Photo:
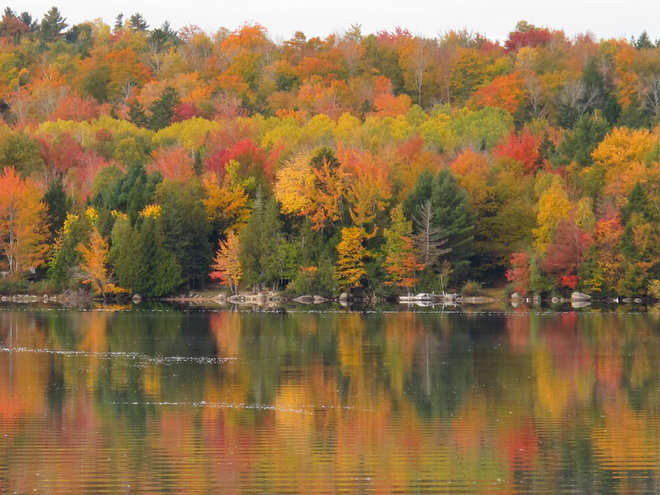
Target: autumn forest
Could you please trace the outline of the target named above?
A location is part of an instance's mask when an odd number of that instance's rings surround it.
[[[465,287],[504,287],[522,294],[560,295],[577,290],[597,296],[660,296],[660,45],[644,33],[630,39],[598,39],[589,32],[569,39],[564,32],[520,21],[502,43],[462,29],[432,39],[415,36],[403,28],[366,35],[357,25],[322,40],[299,32],[284,42],[274,42],[260,24],[208,33],[191,24],[175,31],[168,23],[153,28],[141,14],[118,15],[113,26],[96,21],[71,26],[55,6],[39,18],[5,8],[0,25],[0,291],[86,289],[100,296],[140,294],[149,297],[186,293],[219,281],[230,290],[285,290],[293,294],[337,295],[344,291],[385,296],[423,291],[459,291]]]

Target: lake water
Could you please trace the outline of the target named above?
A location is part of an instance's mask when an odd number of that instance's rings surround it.
[[[424,312],[378,313],[306,312],[272,313],[153,310],[117,311],[6,310],[0,311],[0,492],[30,493],[660,493],[660,317],[658,312],[547,312],[531,310],[504,312]]]

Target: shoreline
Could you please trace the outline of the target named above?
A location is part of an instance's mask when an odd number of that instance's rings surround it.
[[[84,291],[66,291],[61,293],[53,294],[46,293],[40,294],[21,293],[0,295],[0,303],[29,304],[53,304],[82,307],[98,303],[112,304],[121,303],[161,302],[172,304],[194,304],[213,303],[218,305],[269,308],[280,308],[286,305],[317,306],[325,304],[338,303],[344,306],[354,305],[359,306],[367,306],[382,303],[388,303],[402,308],[448,306],[458,307],[487,306],[501,305],[508,308],[531,307],[548,307],[569,304],[575,309],[596,305],[606,305],[614,307],[623,305],[652,306],[658,302],[651,299],[639,297],[613,297],[593,298],[585,294],[571,297],[553,297],[543,298],[513,294],[507,297],[503,293],[466,296],[455,294],[447,295],[424,301],[401,301],[399,295],[387,298],[379,297],[328,297],[313,295],[288,296],[278,292],[269,291],[257,293],[245,292],[231,295],[220,291],[206,291],[202,293],[193,292],[186,296],[173,296],[150,299],[143,299],[136,295],[120,301],[112,298],[105,300]]]

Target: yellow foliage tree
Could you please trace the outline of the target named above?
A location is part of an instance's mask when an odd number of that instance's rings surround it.
[[[537,223],[538,227],[532,230],[535,237],[536,250],[544,257],[548,247],[552,241],[553,235],[560,222],[567,217],[571,210],[571,203],[569,199],[560,177],[554,174],[550,179],[550,184],[540,197],[538,203]]]
[[[366,275],[365,262],[365,258],[370,255],[362,243],[366,236],[363,229],[358,227],[346,227],[342,229],[342,235],[341,240],[337,246],[338,257],[336,275],[337,280],[340,286],[348,292],[353,288],[361,286],[361,278]]]
[[[593,152],[592,157],[595,163],[605,168],[605,183],[604,192],[614,198],[618,206],[625,204],[628,195],[637,182],[642,183],[647,182],[650,171],[646,165],[651,153],[657,147],[657,138],[646,129],[633,130],[621,127],[612,130],[603,140]]]
[[[214,121],[210,121],[199,117],[194,117],[183,121],[174,123],[169,126],[158,131],[154,137],[155,141],[162,144],[174,140],[178,141],[180,145],[192,154],[198,150],[206,141],[207,137],[220,129],[220,124]]]
[[[220,222],[229,230],[242,228],[247,222],[250,216],[250,209],[248,203],[249,198],[245,190],[246,182],[241,182],[238,178],[236,172],[239,165],[237,161],[231,160],[227,165],[221,180],[215,172],[207,172],[202,177],[202,183],[205,193],[205,197],[202,201],[205,207],[208,218],[212,222]]]
[[[275,188],[275,193],[276,199],[280,202],[282,214],[296,214],[311,207],[311,201],[307,193],[314,187],[314,177],[308,154],[300,154],[289,161],[277,172]]]
[[[286,214],[296,214],[300,216],[305,216],[311,221],[313,230],[321,230],[329,224],[340,219],[342,202],[345,196],[347,187],[349,174],[344,166],[330,161],[326,156],[320,159],[321,163],[315,168],[308,154],[302,154],[290,161],[278,172],[275,190],[275,196],[281,204],[281,211]]]

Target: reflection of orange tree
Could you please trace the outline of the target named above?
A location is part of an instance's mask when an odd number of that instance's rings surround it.
[[[29,427],[21,432],[21,441],[11,445],[17,450],[11,450],[16,456],[20,455],[21,461],[10,465],[9,484],[2,485],[5,490],[23,493],[35,491],[46,493],[52,492],[83,493],[87,491],[83,487],[88,478],[83,477],[77,478],[71,473],[94,473],[95,480],[129,479],[129,474],[121,471],[121,465],[111,465],[107,460],[108,435],[98,433],[105,427],[98,417],[91,397],[83,388],[74,393],[67,395],[55,422],[37,419],[48,415],[43,410],[37,411],[22,410],[22,420],[26,420]],[[43,449],[37,452],[32,448]],[[26,391],[21,391],[24,398]]]
[[[209,327],[216,341],[218,357],[226,357],[235,358],[239,356],[242,324],[243,319],[241,314],[237,312],[222,311],[220,312],[214,312],[209,315]]]
[[[513,352],[521,354],[527,352],[530,338],[530,314],[525,307],[521,309],[521,310],[506,316],[506,329],[509,339],[510,346]]]
[[[174,493],[197,493],[201,492],[210,493],[211,489],[210,482],[207,471],[208,465],[207,459],[201,454],[199,446],[199,430],[195,423],[196,419],[194,415],[187,411],[181,411],[175,409],[164,409],[157,424],[152,426],[161,432],[161,434],[151,436],[155,443],[152,447],[167,459],[174,459],[178,461],[169,464],[169,485]]]
[[[345,386],[342,406],[350,408],[339,416],[336,424],[337,440],[336,471],[346,473],[355,472],[355,466],[362,466],[362,475],[372,477],[376,491],[386,492],[405,490],[423,468],[424,459],[430,459],[435,456],[425,457],[425,453],[430,454],[437,446],[432,439],[424,437],[415,406],[400,395],[395,413],[393,409],[392,382],[402,384],[412,367],[414,335],[419,330],[413,317],[403,337],[394,337],[391,332],[386,341],[385,356],[394,357],[399,350],[389,348],[403,345],[403,353],[398,363],[393,363],[384,370],[377,370],[381,359],[375,360],[373,352],[367,352],[371,343],[365,329],[365,321],[360,314],[350,314],[339,320],[337,329],[339,344],[341,379]],[[392,316],[397,321],[400,315]]]
[[[92,405],[84,391],[68,397],[58,424],[75,427],[53,428],[51,422],[38,419],[47,417],[46,400],[52,361],[37,352],[2,352],[0,356],[0,367],[7,372],[0,373],[0,421],[3,426],[4,441],[3,446],[11,446],[21,453],[26,446],[37,445],[52,447],[63,445],[76,447],[68,450],[66,455],[49,457],[46,463],[43,456],[23,457],[19,469],[12,469],[8,484],[2,485],[5,490],[23,493],[33,490],[35,479],[56,480],[68,477],[72,469],[76,472],[97,472],[103,477],[102,470],[95,455],[99,446],[96,440],[99,426],[95,421]],[[0,316],[0,339],[5,346],[15,348],[42,349],[46,347],[45,330],[32,314],[20,312],[6,312]],[[24,421],[34,428],[17,428],[11,427]],[[54,491],[53,487],[43,484],[40,491]],[[20,443],[4,443],[14,440],[13,435],[20,435]],[[64,360],[77,358],[66,356]]]
[[[605,405],[603,412],[605,418],[602,424],[592,430],[592,436],[597,458],[601,459],[603,468],[618,471],[656,469],[660,462],[660,456],[657,447],[660,437],[655,421],[649,422],[648,415],[632,410],[627,399],[620,390]]]
[[[61,429],[46,428],[44,435],[48,438],[44,442],[68,447],[66,455],[54,456],[54,461],[45,464],[37,463],[34,468],[41,478],[50,480],[71,479],[71,473],[94,473],[97,478],[107,480],[117,476],[116,467],[112,467],[107,461],[103,453],[107,453],[109,435],[98,433],[107,425],[103,417],[99,415],[92,397],[84,388],[79,388],[75,393],[68,397],[62,411],[62,424],[66,426]],[[53,487],[43,491],[58,491]],[[81,485],[80,492],[84,492]]]
[[[487,438],[489,426],[489,415],[493,412],[488,410],[488,399],[484,396],[483,392],[474,392],[466,397],[465,405],[455,413],[455,418],[450,423],[450,437],[449,441],[457,456],[468,466],[474,466],[478,464],[483,455],[482,449],[486,447],[484,440]]]
[[[623,366],[622,359],[624,340],[620,330],[611,319],[607,318],[598,336],[595,358],[595,367],[596,375],[599,385],[611,393],[616,391],[620,388],[623,370]]]
[[[237,312],[213,312],[209,316],[209,327],[216,341],[218,357],[231,359],[222,364],[222,375],[210,372],[204,375],[204,400],[208,403],[217,403],[238,406],[247,402],[250,389],[250,378],[249,368],[239,365],[234,359],[240,357],[243,316]],[[242,413],[240,409],[204,408],[203,413],[204,421],[210,423],[221,420],[233,423],[238,421]]]
[[[0,374],[0,418],[5,426],[17,421],[21,414],[40,415],[44,413],[46,390],[49,370],[47,366],[48,362],[36,353],[22,353],[15,355],[11,352],[0,352],[0,363],[5,373]],[[35,326],[29,314],[19,313],[5,313],[0,316],[0,334],[5,347],[44,348],[43,328]],[[4,431],[16,431],[8,428]]]
[[[541,333],[541,339],[532,350],[532,361],[537,380],[537,415],[544,417],[559,418],[570,404],[581,404],[590,402],[595,378],[589,349],[577,329],[578,320],[576,312],[572,312],[542,320]]]
[[[649,392],[657,390],[656,386],[649,385],[658,381],[658,372],[650,364],[657,354],[660,343],[648,320],[628,314],[591,314],[589,319],[581,320],[576,313],[567,313],[549,320],[542,328],[542,340],[534,346],[533,363],[536,376],[537,402],[537,417],[547,414],[558,419],[570,408],[593,407],[595,385],[602,402],[604,420],[601,424],[586,423],[586,433],[593,443],[597,458],[602,460],[603,468],[617,470],[645,469],[660,464],[660,459],[654,447],[660,439],[660,432],[649,420],[649,414],[654,415],[655,399],[649,400]],[[635,411],[631,406],[634,398]]]
[[[82,340],[78,343],[78,350],[85,351],[89,353],[86,357],[87,364],[86,385],[92,391],[96,388],[99,368],[106,362],[106,357],[100,357],[100,353],[107,352],[108,348],[107,333],[108,318],[112,318],[112,313],[93,311],[91,312],[86,312],[80,315],[81,325],[80,327],[84,333]]]

